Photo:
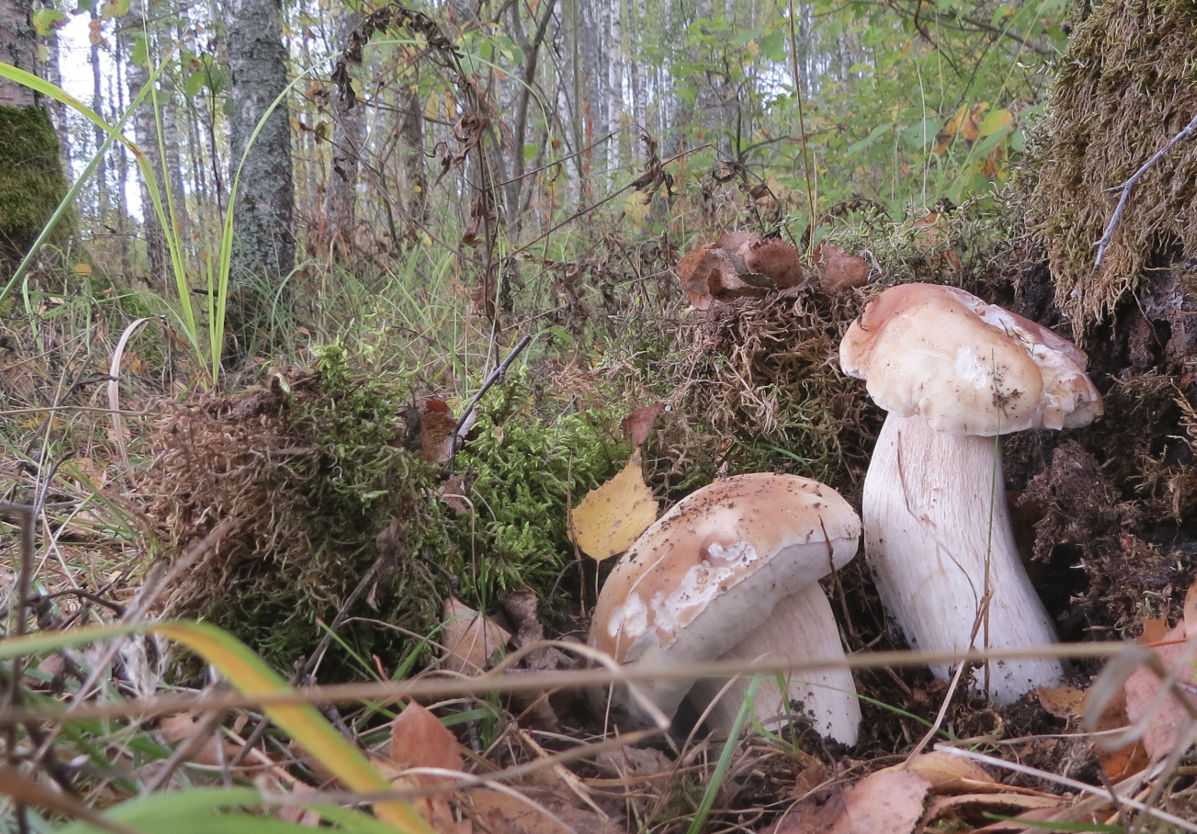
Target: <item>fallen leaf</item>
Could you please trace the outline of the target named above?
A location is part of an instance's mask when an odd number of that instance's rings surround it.
[[[801,803],[788,813],[774,829],[774,834],[911,834],[923,816],[925,800],[931,786],[926,778],[912,771],[876,772],[856,784],[834,795],[820,807],[812,802]]]
[[[1092,745],[1103,771],[1110,780],[1116,782],[1135,774],[1144,769],[1150,761],[1140,738],[1130,743],[1114,749],[1108,749],[1100,745]],[[1127,710],[1127,701],[1125,687],[1115,693],[1100,716],[1096,717],[1092,730],[1097,733],[1124,728],[1130,723]],[[1082,715],[1085,709],[1082,702]]]
[[[935,798],[925,816],[926,825],[938,824],[938,828],[956,830],[952,827],[961,824],[969,825],[985,822],[993,815],[1012,817],[1043,809],[1058,809],[1065,800],[1055,796],[1003,793],[999,794],[970,794]]]
[[[408,704],[393,723],[388,759],[375,759],[374,764],[389,780],[396,790],[428,788],[446,783],[451,778],[427,774],[412,774],[404,772],[411,768],[424,767],[463,771],[464,763],[457,740],[437,717],[418,703],[413,702]],[[450,794],[436,792],[414,797],[410,803],[438,834],[470,834],[472,828],[467,821],[457,820],[450,804]]]
[[[221,737],[219,732],[209,732],[206,741],[190,756],[192,763],[209,766],[219,766],[231,760],[240,750],[239,746],[227,741],[218,741]],[[189,712],[181,712],[161,718],[159,726],[163,739],[169,744],[180,743],[185,744],[194,735],[202,729],[200,721],[193,718]]]
[[[885,768],[877,773],[898,772],[911,772],[919,774],[927,780],[932,791],[938,794],[985,791],[990,785],[995,791],[1003,788],[978,765],[962,757],[939,751],[924,752],[905,763]]]
[[[658,508],[651,490],[643,481],[640,451],[636,451],[622,471],[601,486],[589,492],[578,506],[570,514],[571,538],[584,552],[596,561],[601,561],[628,549],[645,530],[656,520]]]
[[[1049,713],[1055,717],[1067,720],[1079,719],[1083,713],[1084,691],[1070,685],[1066,685],[1052,688],[1039,686],[1035,690],[1041,706]]]
[[[1156,705],[1156,697],[1160,690],[1161,679],[1144,664],[1140,664],[1128,677],[1124,685],[1127,713],[1131,725],[1146,719],[1146,729],[1141,739],[1148,756],[1155,761],[1165,756],[1181,743],[1187,745],[1192,742],[1195,734],[1193,724],[1189,719],[1189,712],[1177,699],[1175,693],[1169,695]],[[1188,664],[1181,672],[1178,682],[1184,691],[1191,691],[1197,683],[1197,667],[1193,662],[1193,639],[1186,640],[1186,626],[1182,623],[1169,632],[1161,645],[1153,650],[1158,655],[1165,669],[1172,670],[1180,663]],[[1197,710],[1197,698],[1186,696],[1190,709]],[[1188,735],[1181,741],[1180,727],[1188,729]]]
[[[819,268],[819,284],[824,291],[830,293],[843,292],[862,287],[869,282],[869,265],[862,257],[847,252],[842,248],[820,243],[813,252],[813,261]]]
[[[1144,621],[1142,625],[1142,633],[1137,641],[1145,645],[1150,645],[1162,642],[1170,629],[1166,618],[1153,618]]]
[[[1186,637],[1193,637],[1197,632],[1197,582],[1194,582],[1187,591],[1183,607],[1183,621],[1185,628]]]
[[[449,597],[444,604],[444,626],[441,638],[441,668],[454,673],[469,675],[477,675],[492,667],[494,659],[503,654],[512,635],[484,615],[467,606],[454,597]]]
[[[456,427],[456,421],[450,408],[444,400],[432,398],[426,401],[421,412],[418,446],[420,456],[429,463],[447,462],[452,457],[451,437]]]
[[[390,761],[401,768],[428,767],[460,771],[464,770],[464,764],[456,738],[434,714],[418,703],[410,702],[392,724],[391,740],[389,752]]]
[[[661,403],[656,403],[636,409],[620,423],[625,437],[630,439],[635,448],[639,448],[645,443],[652,429],[656,419],[665,406]]]
[[[587,834],[622,834],[622,829],[615,822],[592,811],[567,804],[556,796],[537,789],[520,788],[521,798],[491,790],[472,790],[462,805],[478,822],[477,830],[495,834],[571,834],[578,831]]]

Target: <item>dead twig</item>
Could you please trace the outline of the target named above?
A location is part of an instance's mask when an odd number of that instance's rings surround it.
[[[450,467],[460,445],[460,437],[468,424],[467,422],[472,412],[485,394],[492,386],[503,379],[508,368],[513,361],[527,346],[530,342],[532,337],[526,334],[496,369],[491,373],[482,386],[467,406],[450,436],[452,442],[449,459]]]
[[[1191,137],[1197,129],[1197,115],[1186,127],[1170,139],[1162,149],[1157,152],[1123,183],[1107,190],[1111,192],[1120,192],[1119,200],[1102,237],[1094,244],[1098,249],[1093,269],[1100,267],[1106,251],[1127,204],[1130,191],[1140,178],[1179,142]]]

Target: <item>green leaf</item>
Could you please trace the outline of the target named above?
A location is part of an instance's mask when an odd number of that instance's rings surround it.
[[[761,53],[767,58],[772,61],[781,61],[785,59],[786,55],[785,47],[786,33],[784,29],[778,28],[760,40],[759,44]]]
[[[35,10],[32,15],[32,21],[36,34],[43,36],[64,25],[68,19],[65,15],[55,9],[43,7]]]
[[[882,124],[874,128],[867,137],[854,143],[847,148],[845,154],[849,157],[856,156],[871,146],[882,136],[890,131],[894,127],[890,124]]]
[[[900,133],[902,141],[908,148],[923,153],[933,145],[939,126],[939,120],[935,118],[926,118],[911,125]]]
[[[110,0],[102,6],[101,11],[102,18],[114,18],[121,17],[128,13],[131,6],[131,0]]]
[[[149,57],[148,40],[144,32],[139,32],[134,37],[134,44],[131,57],[131,61],[138,66],[148,66],[149,62]]]
[[[202,70],[191,73],[187,77],[182,88],[186,97],[193,98],[202,90],[206,83],[207,79],[207,72]]]

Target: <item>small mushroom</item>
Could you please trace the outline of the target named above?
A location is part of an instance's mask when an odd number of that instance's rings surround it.
[[[850,327],[841,344],[840,361],[845,374],[867,380],[867,391],[888,413],[866,475],[862,503],[866,557],[876,577],[880,597],[914,648],[937,651],[961,651],[971,648],[1016,648],[1052,643],[1056,630],[1018,556],[1005,496],[997,435],[1028,429],[1084,426],[1102,413],[1102,399],[1084,372],[1088,357],[1074,345],[1041,326],[952,287],[906,283],[879,294]],[[1035,686],[1056,686],[1064,675],[1061,663],[1051,657],[989,662],[978,685],[995,703],[1010,703]],[[950,666],[940,663],[931,667],[938,678],[948,679]]]
[[[683,499],[649,528],[621,558],[601,591],[590,630],[590,644],[631,668],[658,670],[730,656],[753,658],[765,652],[796,658],[824,657],[823,650],[832,645],[841,654],[837,627],[817,581],[850,560],[855,553],[861,525],[854,511],[833,489],[808,479],[790,475],[750,474],[718,480]],[[609,694],[606,688],[589,693],[595,710],[602,715],[608,708],[615,722],[626,728],[651,724],[650,715],[618,686]],[[782,634],[782,640],[745,641],[768,621],[776,606],[785,600],[807,616],[801,633]],[[695,681],[660,679],[642,683],[641,692],[670,719]],[[851,734],[842,727],[860,720],[850,674],[835,674],[830,685],[846,691],[843,719],[826,720],[816,713],[815,722],[844,741]],[[819,688],[798,684],[790,692],[820,713],[831,706],[808,695]],[[766,717],[776,717],[780,708],[775,688],[772,699],[763,688],[755,704]],[[812,649],[803,641],[812,634],[819,635]],[[807,676],[802,679],[815,684],[825,679]]]

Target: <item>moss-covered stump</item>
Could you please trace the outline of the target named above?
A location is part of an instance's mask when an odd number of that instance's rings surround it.
[[[1136,183],[1099,268],[1094,269],[1096,248],[1121,196],[1114,188],[1124,182],[1197,116],[1197,90],[1193,69],[1197,61],[1197,4],[1175,0],[1100,0],[1078,21],[1059,67],[1059,75],[1040,141],[1035,145],[1030,164],[1039,182],[1029,203],[1034,228],[1044,240],[1055,279],[1054,302],[1068,318],[1075,336],[1082,336],[1110,315],[1144,277],[1144,270],[1177,261],[1197,250],[1197,140],[1179,142]]]
[[[46,111],[41,108],[0,106],[0,272],[11,270],[14,262],[24,255],[67,192],[67,183],[59,161],[57,138]]]

